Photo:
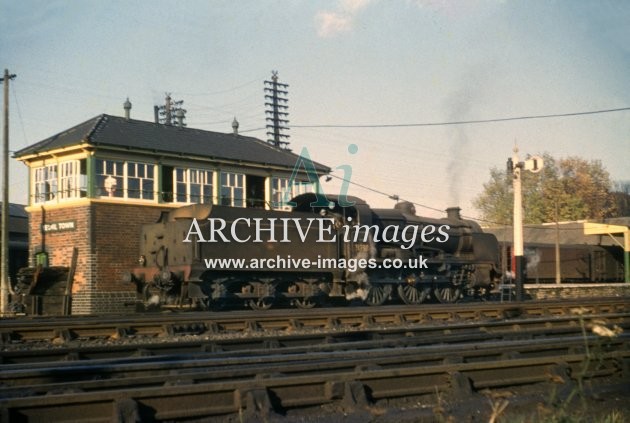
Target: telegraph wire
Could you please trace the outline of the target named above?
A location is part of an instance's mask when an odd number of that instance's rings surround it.
[[[486,123],[502,122],[509,121],[537,119],[564,117],[587,115],[617,112],[630,110],[630,107],[622,107],[624,108],[607,109],[591,111],[565,113],[559,114],[537,115],[488,119],[479,120],[457,121],[418,123],[386,124],[364,124],[354,125],[332,124],[298,125],[290,125],[295,128],[382,128],[413,127],[442,126]]]
[[[390,194],[367,186],[333,174],[328,175],[332,177],[359,187],[374,193],[385,196],[390,199],[398,202],[405,201],[422,208],[438,212],[443,214],[445,210],[429,206],[412,201],[401,198],[395,194]],[[503,222],[498,222],[481,218],[464,215],[461,215],[462,218],[491,224],[503,227],[510,227],[513,225]],[[562,231],[577,230],[574,228],[541,227],[531,226],[531,224],[526,224],[522,226],[525,228],[537,230],[558,230]]]
[[[291,125],[291,128],[380,128],[415,127],[442,126],[501,122],[523,120],[578,116],[628,111],[630,107],[556,114],[523,116],[463,121],[434,122],[418,123],[384,124],[344,125],[326,124],[300,125]],[[394,194],[389,194],[344,178],[330,174],[330,176],[396,201],[407,201]],[[256,79],[225,90],[205,93],[191,93],[177,92],[181,95],[199,96],[219,94],[233,91],[252,84],[260,79]],[[57,89],[70,93],[70,88],[62,85],[36,83],[35,81],[25,83],[53,90]],[[464,218],[506,227],[506,223],[497,222],[489,220],[462,215]],[[14,87],[13,92],[25,140],[27,139],[19,105]],[[441,213],[445,210],[410,201],[408,201],[416,206]],[[244,133],[265,130],[265,127],[250,129],[240,130],[239,134]],[[224,112],[219,109],[207,106],[197,106],[201,109],[213,110],[217,112]],[[92,94],[103,98],[112,99],[117,97],[100,94]],[[227,105],[234,105],[248,101],[251,97],[247,98]],[[556,230],[555,228],[529,227],[533,229],[543,229]],[[570,230],[567,228],[560,228],[560,230]],[[217,124],[223,122],[212,122]],[[72,94],[76,93],[72,89]]]
[[[256,82],[260,82],[262,78],[257,78],[237,86],[230,88],[222,90],[212,92],[198,93],[191,93],[185,92],[175,91],[173,92],[179,95],[198,96],[208,96],[226,93],[231,92],[250,85]]]
[[[55,83],[49,83],[35,82],[31,80],[27,80],[20,83],[25,87],[34,87],[37,91],[37,95],[41,95],[41,89],[62,92],[71,96],[88,97],[96,97],[113,100],[119,100],[121,97],[105,94],[100,90],[92,88],[78,87],[73,87]]]
[[[385,196],[395,201],[408,201],[403,199],[402,199],[397,195],[393,194],[389,194],[384,192],[367,186],[350,180],[333,174],[328,174],[332,177],[362,188],[377,194]],[[442,213],[444,212],[444,210],[409,201],[413,204],[418,206],[424,208]]]
[[[268,128],[264,127],[260,127],[260,128],[249,129],[245,130],[239,130],[239,134],[241,133],[257,131],[261,130],[265,130]]]
[[[328,143],[332,146],[337,146],[339,143],[335,140],[348,140],[355,143],[359,141],[371,148],[390,148],[383,143],[381,139],[373,139],[363,136],[351,135],[347,133],[320,130],[317,128],[300,128],[314,133],[312,134],[301,136],[300,139],[307,139],[307,137],[318,137],[317,142],[321,144]],[[405,149],[416,151],[420,154],[430,154],[448,159],[470,163],[473,162],[486,166],[490,166],[497,163],[493,161],[480,160],[467,157],[465,158],[453,157],[448,153],[435,152],[427,147],[423,147],[424,140],[404,146]],[[325,138],[320,134],[326,134]],[[426,140],[427,144],[430,141]],[[410,158],[406,157],[403,160]]]
[[[28,139],[26,135],[25,128],[22,117],[21,110],[18,100],[15,87],[15,83],[10,87],[14,97],[14,102],[15,100],[17,110],[20,123],[23,134],[23,143],[26,147],[28,144]]]

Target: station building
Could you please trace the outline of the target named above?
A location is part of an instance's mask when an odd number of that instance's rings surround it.
[[[103,114],[16,152],[14,157],[29,166],[29,203],[26,209],[29,215],[29,256],[31,265],[70,266],[73,250],[77,249],[76,267],[72,289],[72,314],[89,314],[126,311],[136,300],[135,286],[122,281],[122,274],[137,265],[141,224],[156,222],[163,211],[194,203],[207,203],[237,207],[259,207],[268,209],[282,200],[287,190],[291,196],[310,191],[314,188],[304,167],[295,178],[291,177],[300,157],[289,150],[255,138],[239,135],[236,127],[232,133],[222,133],[190,128],[180,125],[168,125]],[[313,166],[319,176],[331,171],[325,166],[313,161]]]

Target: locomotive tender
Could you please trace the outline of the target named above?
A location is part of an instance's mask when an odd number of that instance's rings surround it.
[[[432,297],[447,304],[465,297],[487,296],[499,277],[499,245],[494,235],[483,232],[476,222],[461,219],[458,208],[447,209],[447,218],[437,219],[416,216],[413,204],[401,201],[392,209],[372,209],[361,199],[354,197],[331,197],[329,207],[317,206],[317,194],[303,194],[291,200],[295,205],[290,212],[200,204],[186,206],[164,214],[157,223],[144,225],[142,230],[139,265],[124,277],[127,281],[136,283],[139,295],[146,304],[180,305],[187,304],[211,308],[219,307],[232,303],[244,303],[254,309],[267,309],[275,303],[286,303],[302,308],[309,308],[330,299],[360,300],[369,305],[378,305],[397,298],[408,304],[418,304]],[[349,199],[354,205],[341,207]]]

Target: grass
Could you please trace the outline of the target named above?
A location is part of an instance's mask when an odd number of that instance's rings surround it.
[[[630,415],[626,412],[618,410],[606,411],[599,413],[589,408],[589,400],[586,390],[588,371],[601,368],[604,360],[603,348],[603,342],[622,333],[622,329],[616,325],[610,326],[605,320],[592,320],[587,323],[585,319],[588,310],[584,308],[572,309],[573,314],[577,315],[580,323],[584,345],[584,358],[580,365],[579,371],[572,377],[568,375],[575,383],[573,387],[563,399],[560,394],[557,383],[553,386],[546,404],[538,404],[536,410],[525,415],[519,414],[504,414],[509,403],[505,400],[499,401],[491,401],[491,414],[488,423],[499,423],[503,422],[516,423],[607,423],[619,423],[630,422]],[[589,345],[588,330],[598,336],[597,341]],[[565,379],[559,376],[557,382],[565,383]],[[575,403],[578,397],[580,402]]]

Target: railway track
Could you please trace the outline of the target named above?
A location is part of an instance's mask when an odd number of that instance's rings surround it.
[[[329,408],[334,413],[375,411],[410,397],[429,404],[442,397],[457,400],[476,398],[482,390],[557,384],[565,393],[577,388],[577,380],[608,389],[630,389],[630,305],[621,298],[597,301],[520,303],[480,303],[451,306],[354,308],[295,311],[278,309],[261,315],[250,312],[209,313],[176,313],[134,316],[8,320],[0,321],[3,338],[0,369],[0,421],[140,421],[202,419],[234,421],[263,421],[305,410]],[[623,335],[604,339],[591,334],[591,327],[604,321],[624,329]]]
[[[529,340],[479,340],[473,335],[459,342],[435,343],[421,345],[398,343],[393,344],[388,341],[369,341],[369,345],[359,342],[340,344],[333,350],[307,350],[274,348],[254,353],[166,355],[107,360],[94,360],[87,362],[45,363],[35,366],[30,364],[3,366],[3,372],[0,376],[0,398],[6,398],[16,395],[16,389],[26,386],[33,395],[71,389],[84,391],[110,388],[114,386],[118,389],[136,386],[162,385],[167,382],[173,382],[185,376],[194,383],[256,377],[262,373],[281,373],[285,374],[317,372],[324,366],[330,371],[351,370],[359,366],[390,367],[439,364],[456,358],[455,362],[478,362],[518,356],[522,358],[542,356],[582,353],[585,349],[585,340],[582,336],[550,337],[533,343]],[[621,336],[599,344],[600,352],[622,351],[628,342],[630,336]],[[598,338],[590,337],[588,341],[593,345]],[[104,366],[108,369],[107,375],[103,375]]]
[[[551,337],[563,337],[576,336],[582,333],[581,321],[588,326],[592,321],[605,319],[625,330],[630,330],[630,312],[590,315],[585,319],[580,316],[560,316],[519,318],[492,321],[482,320],[445,324],[441,322],[395,326],[370,323],[351,327],[322,328],[316,331],[280,331],[264,334],[259,332],[241,333],[228,337],[205,335],[188,336],[182,339],[172,337],[159,339],[149,338],[118,338],[112,341],[92,341],[72,340],[54,345],[47,343],[32,345],[17,344],[0,352],[0,368],[6,369],[7,365],[27,363],[31,365],[38,363],[89,360],[98,360],[129,357],[181,354],[208,353],[232,355],[239,354],[257,353],[262,350],[285,349],[287,354],[321,351],[333,351],[346,348],[370,349],[385,344],[396,347],[502,340],[536,340]]]
[[[214,334],[230,332],[260,332],[359,326],[369,324],[396,325],[465,321],[500,319],[520,316],[525,317],[566,316],[575,315],[574,310],[578,308],[588,314],[619,313],[630,311],[630,303],[624,298],[598,299],[591,300],[523,302],[517,303],[473,303],[446,305],[363,307],[352,307],[298,310],[271,310],[263,312],[248,311],[147,314],[128,316],[79,316],[48,318],[20,318],[0,319],[0,339],[3,345],[19,342],[25,342],[100,338],[105,339],[113,337],[158,337],[184,335]]]
[[[0,407],[4,416],[31,421],[60,421],[87,418],[91,421],[110,421],[118,416],[131,415],[147,420],[162,420],[216,417],[241,414],[251,421],[263,420],[276,413],[286,413],[290,409],[336,403],[346,412],[400,397],[432,395],[437,392],[461,398],[487,388],[501,388],[545,382],[571,384],[576,375],[585,380],[593,381],[599,378],[611,378],[621,383],[627,382],[630,357],[629,336],[622,336],[602,344],[590,336],[542,340],[534,344],[528,341],[507,341],[413,347],[393,349],[389,348],[289,355],[271,353],[252,357],[214,358],[161,357],[150,360],[125,360],[107,365],[72,363],[62,368],[18,369],[8,370],[6,374],[13,384],[0,390]],[[585,350],[597,351],[597,358],[590,361]]]

